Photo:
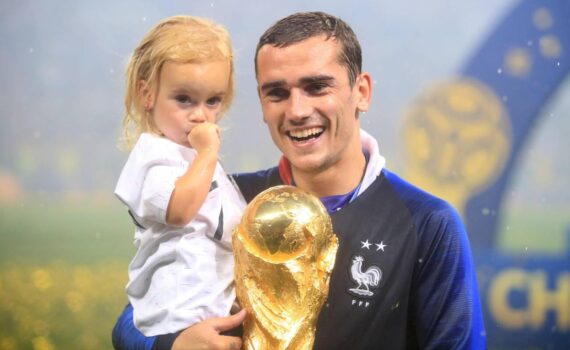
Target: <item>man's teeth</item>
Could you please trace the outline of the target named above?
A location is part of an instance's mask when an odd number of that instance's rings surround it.
[[[291,131],[289,132],[290,136],[296,139],[305,139],[310,138],[319,134],[323,132],[324,129],[320,127],[315,127],[317,128],[312,128],[308,129]]]

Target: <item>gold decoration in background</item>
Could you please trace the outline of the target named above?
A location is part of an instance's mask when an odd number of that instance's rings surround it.
[[[503,105],[494,92],[479,81],[462,78],[442,84],[424,94],[413,104],[406,117],[404,135],[408,160],[407,180],[445,199],[461,212],[465,209],[466,200],[493,182],[503,169],[511,149],[512,141],[510,119]]]
[[[334,265],[338,243],[337,237],[333,233],[330,217],[319,199],[309,193],[291,186],[277,186],[260,193],[247,207],[238,226],[233,232],[233,244],[235,256],[235,282],[238,301],[249,312],[244,324],[243,349],[269,349],[273,350],[290,349],[311,349],[314,341],[316,324],[320,310],[328,295],[330,274]]]
[[[540,30],[545,30],[550,29],[553,25],[554,21],[552,15],[548,9],[544,7],[539,7],[533,14],[533,22],[536,28]]]
[[[521,48],[513,48],[508,50],[506,54],[505,59],[504,65],[508,73],[513,76],[520,77],[524,77],[528,76],[531,71],[532,67],[532,59],[530,54],[527,49]]]
[[[107,349],[111,348],[110,332],[118,315],[124,308],[126,301],[124,293],[124,286],[126,282],[126,261],[92,262],[86,266],[68,261],[60,260],[38,264],[19,261],[15,263],[4,263],[0,265],[0,323],[3,327],[0,333],[0,350],[28,349],[41,350],[74,349],[93,350]]]
[[[556,36],[552,35],[545,35],[540,38],[539,41],[540,52],[543,57],[551,59],[559,58],[562,53],[562,46],[560,42]]]
[[[551,59],[559,58],[562,54],[562,46],[559,40],[556,36],[551,34],[542,35],[539,40],[539,45],[540,53],[543,57]],[[533,14],[533,20],[534,26],[538,29],[542,31],[546,31],[552,28],[554,24],[553,16],[547,8],[539,7]]]

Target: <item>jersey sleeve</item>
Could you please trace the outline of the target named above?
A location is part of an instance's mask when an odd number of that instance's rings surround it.
[[[174,189],[176,180],[187,170],[189,163],[193,158],[190,150],[186,150],[188,154],[182,154],[180,149],[156,139],[148,137],[141,138],[131,153],[122,171],[114,193],[129,209],[134,218],[144,226],[148,222],[166,223],[166,213],[171,196]]]
[[[272,168],[251,173],[245,173],[233,174],[232,176],[248,204],[257,194],[258,194],[264,190],[273,186],[282,185],[284,184],[280,177],[278,167]]]
[[[115,350],[171,350],[173,343],[180,333],[178,332],[150,337],[144,336],[135,326],[133,320],[133,308],[131,304],[127,304],[122,313],[119,317],[112,331],[112,342]]]
[[[155,341],[155,337],[145,337],[135,326],[133,320],[133,309],[130,303],[123,309],[123,311],[117,320],[112,332],[112,342],[115,350],[152,350]]]
[[[421,349],[486,349],[486,341],[475,271],[466,231],[457,212],[445,202],[440,208],[434,211],[417,224],[419,242],[413,289],[413,313],[415,331]]]
[[[171,196],[174,189],[176,180],[184,173],[184,167],[167,160],[163,160],[160,162],[156,162],[149,167],[141,189],[141,202],[137,206],[136,215],[144,220],[149,220],[165,224],[166,222],[166,213]]]

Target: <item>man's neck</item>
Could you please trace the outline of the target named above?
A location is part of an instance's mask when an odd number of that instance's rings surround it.
[[[319,197],[345,194],[353,190],[360,182],[364,173],[366,165],[366,160],[364,155],[361,151],[344,163],[329,167],[323,171],[319,169],[314,171],[304,172],[291,165],[292,176],[296,186],[310,192]]]

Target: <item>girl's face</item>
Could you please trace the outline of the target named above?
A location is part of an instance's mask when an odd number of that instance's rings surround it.
[[[188,134],[197,124],[205,122],[216,123],[219,119],[219,115],[223,101],[228,89],[230,74],[230,63],[226,61],[216,61],[205,63],[179,63],[168,61],[163,64],[160,74],[157,89],[153,92],[144,89],[147,83],[143,82],[143,94],[146,90],[146,100],[156,127],[165,137],[178,144],[190,147],[188,140]]]

